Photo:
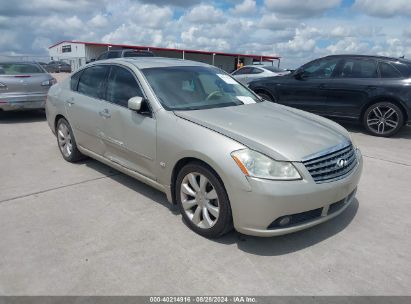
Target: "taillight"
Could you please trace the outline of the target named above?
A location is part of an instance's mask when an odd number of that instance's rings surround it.
[[[57,83],[57,80],[55,78],[51,78],[51,79],[44,81],[40,84],[43,86],[52,86],[53,84]]]

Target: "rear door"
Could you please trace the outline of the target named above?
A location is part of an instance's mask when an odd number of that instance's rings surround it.
[[[108,115],[103,121],[103,130],[102,135],[105,145],[105,151],[104,156],[112,161],[152,179],[156,178],[154,172],[154,167],[156,156],[156,121],[151,115],[141,114],[128,108],[128,100],[133,97],[139,96],[144,98],[144,96],[136,76],[130,69],[119,65],[112,65],[107,84],[106,99],[103,110]]]
[[[248,75],[251,71],[251,68],[249,67],[244,67],[238,70],[233,73],[232,74],[233,77],[238,81],[244,84],[246,84],[247,78],[247,73]]]
[[[362,106],[369,100],[369,96],[375,93],[381,85],[381,81],[378,75],[377,63],[374,59],[353,57],[347,57],[342,60],[337,72],[323,87],[326,97],[326,101],[323,108],[322,114],[331,116],[353,118],[359,118]]]
[[[102,99],[104,92],[109,69],[109,65],[94,65],[73,75],[71,79],[71,89],[70,93],[63,96],[65,102],[69,120],[75,134],[77,144],[99,155],[103,155],[104,151],[104,145],[101,139],[103,118],[105,114],[103,111],[104,107],[104,102]]]

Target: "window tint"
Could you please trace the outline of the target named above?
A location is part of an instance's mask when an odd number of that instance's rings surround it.
[[[1,63],[0,66],[0,74],[13,75],[36,74],[39,73],[44,73],[43,69],[37,64],[25,63]]]
[[[408,64],[400,62],[391,62],[392,67],[393,66],[400,71],[403,77],[410,77],[411,75],[411,64]]]
[[[96,65],[98,66],[93,66],[84,70],[80,77],[78,88],[78,92],[96,98],[103,98],[103,96],[105,81],[108,70],[108,66],[102,65]]]
[[[107,59],[108,52],[105,52],[101,54],[97,57],[97,60],[102,60]]]
[[[281,72],[286,72],[284,71],[286,70],[282,69],[272,66],[264,66],[264,69],[274,72],[278,73]]]
[[[330,59],[322,59],[309,63],[303,67],[303,76],[306,78],[330,78],[339,60],[340,59],[334,58]]]
[[[381,78],[401,78],[402,76],[400,72],[395,68],[391,65],[385,62],[380,62],[379,65]]]
[[[108,51],[108,55],[107,58],[119,58],[121,55],[121,51],[110,51],[109,53]]]
[[[107,89],[107,100],[116,104],[126,107],[128,107],[128,100],[133,97],[138,96],[143,96],[142,92],[139,86],[132,73],[126,69],[116,66],[112,66],[109,78]]]
[[[234,75],[238,75],[247,74],[244,72],[248,71],[248,68],[241,68],[239,69],[232,74]]]
[[[81,75],[83,71],[80,71],[76,73],[71,77],[70,84],[70,86],[72,91],[77,91],[78,86],[78,82]]]
[[[261,69],[257,68],[251,68],[250,74],[259,74],[265,72]]]
[[[361,59],[346,59],[343,64],[338,75],[335,77],[346,78],[377,78],[378,76],[376,62],[373,60],[365,59],[367,60]]]

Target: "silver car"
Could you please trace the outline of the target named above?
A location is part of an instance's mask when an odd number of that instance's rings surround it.
[[[247,65],[235,71],[231,74],[234,78],[245,85],[252,81],[262,78],[278,76],[282,76],[286,75],[290,73],[289,71],[272,66],[266,65]]]
[[[269,102],[262,101],[253,93],[220,69],[199,62],[155,57],[151,58],[124,58],[105,60],[89,64],[64,81],[51,88],[47,99],[46,112],[49,126],[56,135],[58,146],[64,159],[70,162],[79,161],[85,154],[164,192],[171,204],[177,204],[186,223],[192,230],[206,237],[219,237],[233,228],[242,233],[260,236],[274,236],[293,232],[313,226],[335,217],[346,209],[354,199],[362,168],[362,155],[350,139],[349,133],[339,125],[319,116]]]
[[[39,65],[41,64],[24,62],[0,62],[0,110],[7,111],[13,110],[44,109],[47,92],[52,85],[56,83],[56,80]]]

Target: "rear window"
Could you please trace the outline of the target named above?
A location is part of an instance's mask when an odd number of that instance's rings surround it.
[[[391,62],[392,65],[399,70],[404,77],[410,77],[411,75],[411,63],[405,63],[401,62],[397,61],[399,62]]]
[[[123,56],[126,57],[153,57],[153,54],[151,52],[139,51],[126,51],[128,52],[124,52]]]
[[[29,74],[44,73],[44,71],[40,66],[36,64],[16,63],[1,63],[0,66],[0,75],[20,75]]]
[[[285,72],[285,70],[272,66],[264,66],[264,69],[271,71],[276,73]]]

